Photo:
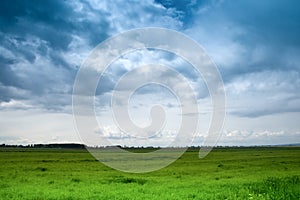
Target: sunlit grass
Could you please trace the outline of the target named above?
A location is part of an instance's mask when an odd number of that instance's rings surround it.
[[[133,174],[123,173],[112,169],[95,160],[86,150],[23,149],[0,149],[0,199],[300,199],[300,148],[285,148],[270,148],[216,149],[203,159],[198,159],[198,153],[195,149],[188,151],[179,159],[169,166],[158,171],[144,174]]]

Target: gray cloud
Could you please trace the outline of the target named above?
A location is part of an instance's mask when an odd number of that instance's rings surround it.
[[[296,71],[264,71],[262,72],[249,73],[234,79],[229,83],[228,83],[226,88],[229,106],[229,113],[242,117],[250,117],[250,118],[279,113],[292,112],[300,112],[300,96],[298,92],[300,89],[300,73]]]
[[[202,44],[219,66],[225,81],[229,80],[233,77],[241,74],[267,70],[276,70],[280,69],[291,70],[299,70],[299,65],[295,62],[290,62],[290,60],[298,60],[296,54],[299,50],[300,22],[299,1],[268,1],[262,2],[244,1],[240,2],[222,1],[207,1],[203,1],[198,9],[193,9],[185,6],[184,9],[191,9],[192,17],[193,21],[187,21],[192,24],[184,31]]]
[[[76,48],[74,37],[81,38],[86,48],[92,47],[104,39],[108,37],[107,33],[109,30],[106,13],[99,10],[96,13],[87,1],[83,1],[73,4],[63,1],[25,1],[12,2],[8,1],[1,2],[0,15],[0,24],[1,28],[0,35],[1,48],[0,65],[0,76],[1,92],[0,101],[9,101],[12,99],[24,99],[29,98],[33,104],[39,105],[46,108],[59,107],[67,104],[71,104],[71,97],[72,85],[75,77],[76,71],[82,60],[76,63],[69,59],[70,55],[76,54],[80,56],[81,50]],[[54,101],[58,96],[69,99],[67,100]],[[87,17],[89,13],[93,13],[96,17],[92,18]],[[29,96],[22,96],[25,92]],[[62,94],[70,94],[68,96]]]
[[[194,38],[204,46],[208,53],[216,63],[219,68],[227,89],[233,83],[237,86],[243,87],[245,78],[252,85],[265,85],[266,87],[263,93],[259,87],[248,87],[247,90],[237,96],[234,92],[228,91],[227,96],[229,100],[229,107],[234,107],[235,111],[230,113],[240,116],[255,117],[287,112],[299,112],[299,105],[295,104],[300,98],[298,94],[300,85],[299,80],[300,65],[299,64],[300,40],[298,36],[300,33],[300,22],[299,1],[269,1],[261,2],[247,1],[237,2],[225,1],[213,3],[204,2],[197,11],[191,12],[193,20],[187,20],[186,22],[191,24],[184,32],[188,34]],[[232,105],[233,99],[239,99],[238,106]],[[274,96],[271,103],[265,100]],[[270,76],[274,84],[269,84]],[[284,98],[287,94],[294,98]],[[251,106],[240,105],[246,103]],[[231,88],[232,91],[238,88]],[[274,98],[278,96],[282,98]]]

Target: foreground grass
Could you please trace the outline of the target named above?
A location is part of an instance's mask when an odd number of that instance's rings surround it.
[[[174,163],[167,167],[158,171],[144,174],[133,174],[123,173],[109,168],[97,161],[85,150],[26,149],[0,149],[0,199],[102,199],[300,199],[300,148],[281,148],[242,148],[216,149],[203,159],[198,159],[198,152],[190,150]]]

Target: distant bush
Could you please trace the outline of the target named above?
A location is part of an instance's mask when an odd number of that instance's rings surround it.
[[[35,170],[44,172],[45,171],[48,169],[44,167],[37,167]]]

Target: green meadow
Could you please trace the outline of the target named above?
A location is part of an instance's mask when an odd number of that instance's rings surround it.
[[[125,173],[109,168],[93,158],[86,150],[62,149],[0,148],[0,199],[17,199],[24,200],[29,199],[44,200],[83,199],[157,199],[265,199],[300,199],[300,147],[261,147],[259,148],[215,148],[206,158],[198,159],[198,149],[188,151],[174,163],[160,170],[143,174],[135,174]]]

